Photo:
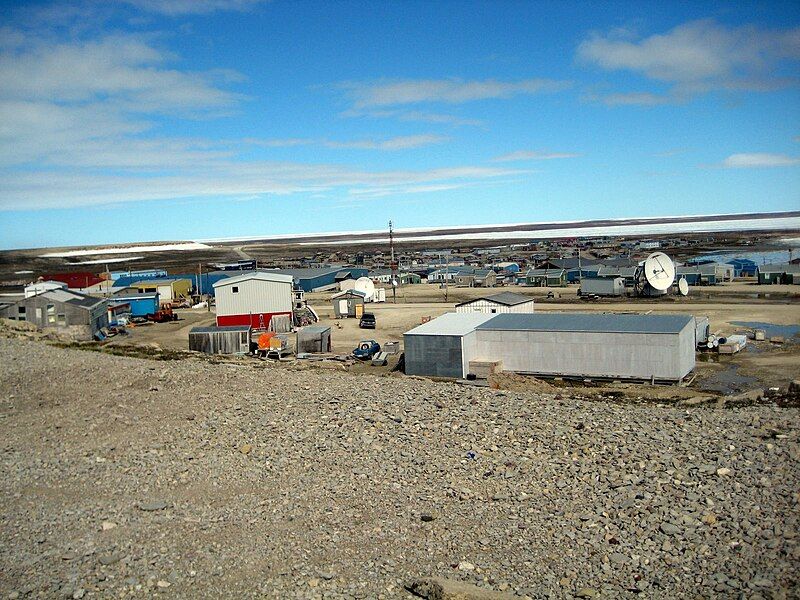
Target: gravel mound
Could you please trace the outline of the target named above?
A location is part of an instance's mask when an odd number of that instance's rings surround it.
[[[797,408],[754,406],[737,409],[613,404],[545,394],[509,392],[401,377],[359,376],[327,370],[294,370],[250,360],[225,364],[196,360],[162,362],[56,348],[34,341],[0,338],[0,412],[2,472],[0,479],[0,591],[3,597],[88,598],[133,597],[410,598],[406,583],[421,577],[440,577],[522,597],[724,597],[775,598],[798,597],[800,472]]]

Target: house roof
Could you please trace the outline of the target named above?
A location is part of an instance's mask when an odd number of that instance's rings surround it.
[[[365,292],[353,289],[348,289],[350,290],[345,290],[332,295],[331,299],[341,298],[347,296],[356,296],[361,298],[365,298],[366,294]]]
[[[291,275],[268,271],[253,271],[240,275],[219,280],[213,284],[213,288],[216,289],[225,286],[252,280],[258,280],[262,281],[293,284],[294,279]]]
[[[448,336],[460,336],[468,334],[475,330],[477,326],[491,319],[497,315],[480,313],[447,313],[439,317],[405,332],[405,335]]]
[[[46,298],[58,302],[68,304],[89,310],[101,304],[105,303],[104,299],[90,296],[73,290],[65,289],[56,289],[52,290],[48,290],[31,297],[32,298]]]
[[[576,313],[505,313],[497,315],[490,321],[478,326],[478,330],[543,331],[555,331],[578,332],[656,334],[679,333],[690,323],[694,323],[694,317],[690,315],[655,315]]]
[[[792,274],[800,273],[800,264],[784,263],[772,263],[774,264],[758,265],[757,268],[760,273],[794,273]]]
[[[560,268],[556,269],[531,269],[527,272],[527,276],[529,277],[550,276],[559,277],[565,274],[565,270]]]
[[[507,306],[513,306],[534,301],[532,297],[512,292],[503,292],[496,294],[478,298],[457,304],[456,306],[465,306],[480,301],[488,301]]]

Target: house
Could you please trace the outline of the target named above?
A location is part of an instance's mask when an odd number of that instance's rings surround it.
[[[530,269],[526,274],[526,284],[531,286],[542,287],[562,287],[566,286],[566,269],[551,269],[545,268],[543,269]]]
[[[473,273],[473,287],[482,287],[487,288],[494,287],[497,283],[497,275],[495,271],[491,269],[476,269]]]
[[[505,271],[516,274],[520,271],[520,265],[516,262],[507,262],[499,262],[493,265],[493,269],[498,272]]]
[[[759,284],[800,284],[800,264],[784,263],[775,264],[759,265],[756,272]]]
[[[503,292],[501,293],[474,299],[456,305],[456,313],[473,313],[475,312],[489,314],[509,313],[529,313],[534,311],[534,298],[521,294],[510,292]]]
[[[69,289],[79,289],[88,288],[104,280],[92,272],[73,272],[71,273],[55,273],[44,275],[43,278],[46,281],[59,281],[65,283]]]
[[[160,298],[158,292],[154,293],[134,293],[136,294],[126,293],[115,295],[110,301],[114,304],[128,304],[131,316],[136,317],[146,317],[157,312],[160,307]]]
[[[0,317],[30,322],[46,332],[52,331],[79,341],[88,341],[94,339],[100,330],[108,326],[108,319],[105,300],[67,289],[51,289],[0,307]]]
[[[389,285],[391,282],[391,269],[373,269],[368,272],[367,276],[375,283],[379,283]],[[416,273],[404,271],[398,271],[396,274],[396,279],[399,285],[417,284],[421,284],[421,277]]]
[[[249,326],[256,330],[268,330],[274,317],[286,317],[291,321],[294,303],[293,288],[293,279],[291,275],[281,274],[270,271],[254,271],[223,279],[213,284],[216,301],[216,326]]]

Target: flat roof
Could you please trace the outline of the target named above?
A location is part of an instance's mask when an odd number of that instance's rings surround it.
[[[508,306],[513,306],[534,301],[534,297],[512,292],[503,292],[496,294],[477,298],[457,304],[456,306],[465,306],[480,301],[489,301]]]
[[[583,313],[535,313],[531,314],[513,313],[496,314],[490,321],[477,326],[477,330],[544,331],[618,333],[656,334],[679,333],[689,324],[694,322],[694,316],[684,314],[670,315],[609,314]]]
[[[455,336],[463,336],[475,330],[477,326],[497,316],[493,314],[475,313],[447,313],[439,317],[405,332],[405,335]]]
[[[207,326],[205,327],[195,327],[191,329],[189,333],[210,333],[233,332],[249,332],[251,328],[250,326]]]
[[[264,271],[250,271],[237,276],[225,278],[218,281],[213,284],[214,289],[221,287],[250,280],[258,280],[272,282],[293,284],[293,276],[274,272]]]

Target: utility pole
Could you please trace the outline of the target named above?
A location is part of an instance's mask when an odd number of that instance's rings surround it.
[[[448,294],[449,274],[449,256],[445,265],[445,275],[444,279],[445,283],[445,302],[449,301],[448,300]],[[444,255],[440,254],[440,261],[442,260]]]
[[[581,257],[581,253],[580,242],[578,242],[577,247],[578,264],[579,274],[579,286],[582,282],[582,278]]]
[[[389,232],[390,254],[391,281],[392,289],[393,303],[396,303],[397,273],[397,269],[398,265],[395,258],[393,239],[393,224],[391,220],[389,222]]]

